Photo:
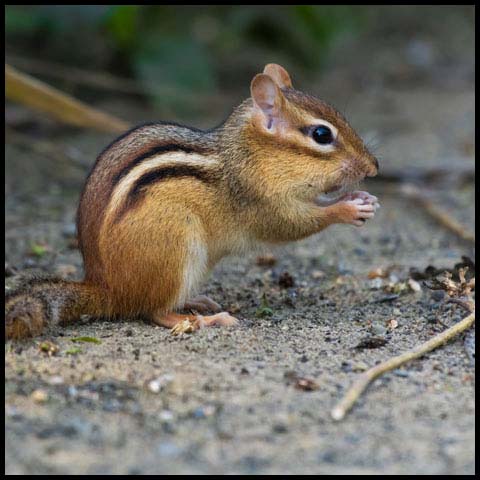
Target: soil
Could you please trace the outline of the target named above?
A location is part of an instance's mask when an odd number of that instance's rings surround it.
[[[5,370],[6,474],[474,474],[475,406],[474,331],[375,381],[343,422],[334,422],[328,413],[362,370],[415,346],[466,316],[459,305],[447,304],[442,292],[429,290],[421,279],[419,292],[399,288],[410,278],[410,269],[450,268],[465,256],[474,258],[473,248],[430,218],[417,204],[406,201],[391,185],[371,178],[364,187],[380,199],[381,209],[364,227],[333,226],[315,237],[272,251],[277,263],[259,266],[256,252],[245,258],[228,258],[218,265],[203,291],[241,320],[237,328],[209,328],[178,337],[143,320],[112,321],[84,318],[75,324],[56,328],[33,340],[5,344]],[[404,10],[384,25],[338,44],[331,57],[328,70],[306,89],[339,106],[347,104],[346,115],[364,137],[375,140],[382,170],[448,169],[453,172],[474,169],[474,16],[451,8],[449,22],[435,22],[435,15],[418,29]],[[82,278],[82,264],[74,239],[75,207],[84,178],[97,153],[111,140],[111,136],[34,121],[26,132],[39,141],[50,141],[46,154],[6,132],[6,286],[16,281],[10,274],[29,269],[42,270],[69,278]],[[425,188],[425,193],[469,229],[474,230],[474,180],[456,182],[453,174]],[[98,105],[131,120],[149,120],[153,112],[127,101]],[[206,127],[219,122],[220,112],[212,112],[198,123]],[[367,278],[376,268],[391,269],[390,278]],[[38,347],[49,340],[57,351],[50,355]],[[77,337],[93,337],[102,343],[72,342]],[[19,108],[10,104],[7,116]]]

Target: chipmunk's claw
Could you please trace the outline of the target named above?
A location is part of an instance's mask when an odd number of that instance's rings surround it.
[[[196,320],[188,319],[188,318],[176,324],[171,330],[171,334],[175,336],[184,334],[185,333],[191,333],[197,329],[199,327],[195,328],[195,326]]]

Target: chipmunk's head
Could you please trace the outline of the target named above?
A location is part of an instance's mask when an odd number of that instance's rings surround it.
[[[263,73],[255,76],[251,83],[251,93],[253,104],[251,121],[252,135],[256,137],[258,146],[257,151],[261,152],[264,175],[272,175],[289,186],[289,191],[302,197],[309,199],[334,192],[343,192],[368,176],[376,176],[378,169],[378,161],[368,150],[361,139],[340,113],[331,106],[316,98],[293,89],[289,74],[282,66],[268,63]]]

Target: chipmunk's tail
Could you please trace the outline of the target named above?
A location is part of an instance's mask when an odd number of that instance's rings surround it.
[[[98,316],[107,315],[105,291],[96,286],[83,283],[66,281],[61,279],[38,276],[34,276],[22,280],[21,284],[5,295],[5,339],[20,339],[40,334],[47,326],[77,320],[83,314]]]

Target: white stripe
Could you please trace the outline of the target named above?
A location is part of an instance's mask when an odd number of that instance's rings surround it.
[[[117,185],[112,193],[110,201],[108,214],[106,218],[113,218],[111,216],[122,203],[132,186],[141,176],[147,172],[163,165],[182,165],[198,167],[218,165],[218,160],[214,157],[194,153],[176,152],[168,152],[154,157],[144,161],[132,169]]]

